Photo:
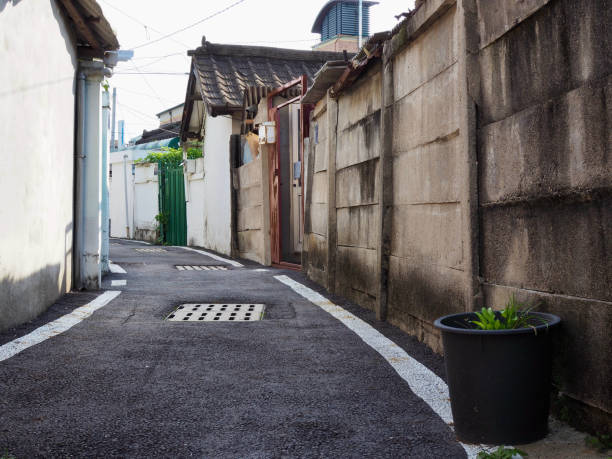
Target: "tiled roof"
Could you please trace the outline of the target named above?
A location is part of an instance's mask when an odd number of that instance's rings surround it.
[[[198,74],[202,98],[209,112],[214,115],[223,114],[242,109],[245,88],[252,87],[276,88],[305,74],[311,84],[315,74],[326,61],[342,59],[342,54],[326,52],[294,50],[278,48],[214,44],[205,41],[203,46],[188,53],[193,56],[193,68]]]
[[[167,139],[179,136],[179,132],[181,125],[181,121],[173,123],[167,124],[160,128],[148,131],[144,130],[141,139],[136,142],[136,145]]]

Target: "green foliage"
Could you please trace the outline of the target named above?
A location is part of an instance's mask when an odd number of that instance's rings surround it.
[[[518,302],[513,294],[509,300],[504,309],[500,311],[495,311],[491,308],[482,308],[480,312],[475,312],[478,320],[472,320],[468,322],[473,325],[482,330],[502,330],[524,328],[531,327],[535,330],[533,322],[540,319],[530,314],[532,308],[528,308],[523,304]]]
[[[1,459],[16,459],[16,457],[8,452],[6,449],[5,451],[0,458]]]
[[[160,213],[155,216],[155,220],[157,221],[157,228],[156,228],[158,235],[156,242],[159,245],[165,245],[165,243],[163,235],[163,226],[168,224],[169,220],[169,217],[167,213]]]
[[[179,167],[183,161],[183,152],[181,149],[166,147],[162,147],[162,152],[149,152],[146,157],[135,161],[137,163],[161,163],[170,167]],[[187,159],[196,159],[203,156],[201,150],[195,147],[192,147],[187,150]]]
[[[168,147],[163,147],[161,152],[149,152],[144,158],[134,161],[137,163],[159,163],[172,167],[179,167],[183,160],[182,150]]]
[[[192,147],[187,149],[187,158],[190,159],[195,159],[200,158],[203,156],[202,151],[201,149],[194,147]]]
[[[516,456],[528,457],[527,453],[515,448],[508,448],[501,445],[498,449],[492,452],[480,451],[477,456],[477,459],[511,459]]]
[[[595,449],[599,452],[603,453],[611,449],[612,449],[612,436],[605,434],[599,434],[595,436],[589,436],[585,438],[585,442],[588,447]]]

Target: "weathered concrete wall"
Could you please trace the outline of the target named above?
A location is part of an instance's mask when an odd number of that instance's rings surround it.
[[[335,198],[337,234],[335,291],[367,307],[374,309],[377,295],[376,281],[378,276],[376,270],[378,231],[378,201],[377,188],[380,141],[381,74],[379,66],[375,66],[359,83],[354,86],[338,100],[337,142],[335,162]]]
[[[75,42],[55,1],[24,1],[20,2],[2,2],[0,9],[0,47],[1,51],[0,92],[0,145],[2,164],[0,225],[0,331],[32,319],[40,313],[71,288],[73,232],[73,196],[76,69],[77,64]]]
[[[393,58],[393,90],[394,94],[393,117],[393,200],[389,265],[388,298],[388,320],[432,346],[436,351],[442,351],[439,335],[431,324],[439,316],[465,310],[465,252],[467,248],[462,239],[465,222],[462,203],[463,172],[460,165],[465,156],[461,146],[460,120],[458,46],[458,18],[456,6],[445,13],[419,36]]]
[[[269,249],[265,245],[264,233],[270,229],[266,228],[265,219],[264,199],[270,191],[263,187],[263,177],[262,154],[247,164],[235,169],[235,178],[237,213],[236,218],[238,246],[238,253],[240,257],[258,262],[265,265]]]
[[[560,411],[575,425],[601,432],[612,432],[612,362],[610,326],[612,320],[612,174],[611,144],[612,68],[612,11],[606,1],[577,2],[569,0],[426,0],[385,45],[382,72],[363,75],[351,89],[341,93],[337,103],[337,126],[330,124],[320,105],[332,106],[328,95],[315,109],[310,138],[315,164],[305,181],[312,184],[310,210],[312,222],[306,236],[312,253],[318,237],[328,252],[319,257],[308,256],[307,275],[324,284],[335,267],[335,284],[327,286],[368,307],[376,306],[378,314],[442,352],[440,337],[432,324],[436,317],[488,305],[501,308],[512,293],[562,317],[563,324],[556,348],[554,382],[564,396]],[[376,146],[365,144],[366,123],[382,125]],[[354,284],[367,293],[371,281],[378,283],[378,295],[356,295]],[[324,229],[337,229],[337,245],[326,242]],[[314,142],[313,128],[318,127],[332,142]],[[378,247],[378,258],[374,265],[368,255],[371,247]],[[381,104],[373,101],[383,93],[383,116],[375,114]],[[316,176],[333,167],[334,178]],[[378,222],[367,210],[378,207]],[[329,212],[331,195],[336,213]],[[329,129],[320,129],[325,119]]]
[[[305,269],[309,277],[322,284],[327,286],[327,247],[328,177],[327,173],[328,161],[327,141],[328,137],[328,121],[327,102],[324,98],[316,107],[311,125],[311,132],[308,162],[310,171],[312,171],[312,179],[308,181],[311,190],[307,192],[311,199],[308,204],[310,214],[306,219],[309,227],[305,232],[304,239],[306,243],[304,249],[307,253]]]
[[[555,367],[555,383],[561,392],[584,405],[585,410],[574,411],[571,416],[574,423],[596,425],[600,431],[612,430],[612,362],[610,325],[612,321],[612,161],[611,154],[612,124],[612,38],[609,31],[612,24],[610,5],[604,0],[577,2],[569,0],[523,2],[495,1],[497,8],[492,8],[489,1],[479,0],[478,7],[481,41],[478,59],[481,77],[479,129],[480,163],[481,266],[486,303],[501,305],[512,292],[525,301],[539,302],[539,308],[560,315],[563,321]]]

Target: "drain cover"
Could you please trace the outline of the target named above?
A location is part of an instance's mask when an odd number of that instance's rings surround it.
[[[200,271],[208,271],[210,270],[225,271],[229,269],[225,266],[216,266],[196,265],[176,265],[176,268],[181,271],[189,270],[189,271],[193,270]]]
[[[206,322],[217,321],[257,321],[262,319],[264,312],[265,304],[204,304],[182,304],[176,310],[169,314],[166,320],[171,321],[202,321]]]
[[[166,252],[166,250],[162,248],[135,248],[134,250],[138,252],[151,253],[157,253]]]

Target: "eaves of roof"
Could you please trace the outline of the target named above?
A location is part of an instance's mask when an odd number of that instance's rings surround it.
[[[103,58],[105,52],[119,49],[120,46],[116,36],[107,20],[104,16],[101,8],[95,0],[58,0],[69,23],[75,34],[78,48],[81,56],[90,57]]]

